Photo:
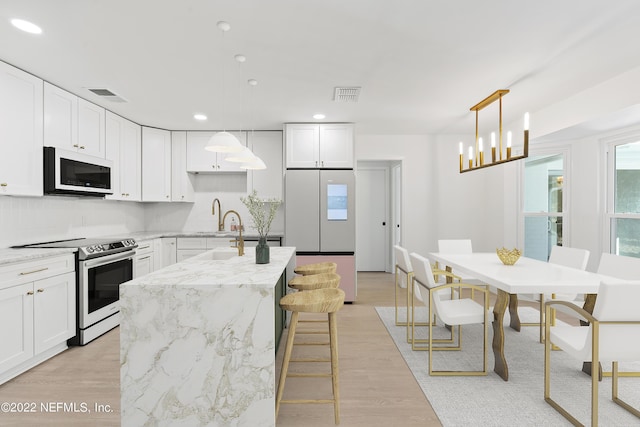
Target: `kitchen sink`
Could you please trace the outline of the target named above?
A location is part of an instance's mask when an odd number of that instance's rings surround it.
[[[199,260],[227,260],[236,256],[238,256],[238,250],[235,248],[218,248],[208,252],[199,256]]]

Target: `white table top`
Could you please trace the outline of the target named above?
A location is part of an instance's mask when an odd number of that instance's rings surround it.
[[[547,294],[556,293],[597,293],[600,282],[610,277],[603,275],[549,263],[525,257],[521,257],[515,265],[509,266],[503,264],[495,253],[450,254],[436,253],[429,253],[428,257],[434,262],[440,262],[440,269],[449,266],[455,271],[470,275],[486,283],[511,294],[524,293]]]

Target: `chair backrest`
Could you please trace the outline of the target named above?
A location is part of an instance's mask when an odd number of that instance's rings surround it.
[[[437,286],[434,280],[433,273],[429,260],[416,253],[411,253],[410,256],[411,262],[414,269],[414,277],[416,281],[414,288],[415,297],[424,302],[425,299],[422,295],[421,286],[416,282],[420,282],[424,286],[431,288]],[[433,295],[434,304],[436,312],[438,312],[440,307],[440,299],[438,294],[436,291]]]
[[[623,256],[607,253],[603,253],[601,257],[597,273],[626,280],[640,280],[640,258]]]
[[[640,310],[638,310],[637,303],[640,299],[640,280],[630,281],[617,281],[603,281],[599,287],[597,299],[593,312],[593,316],[600,321],[635,321],[640,322]],[[599,337],[600,359],[606,361],[640,361],[640,341],[636,338],[640,336],[640,323],[636,324],[601,324]],[[591,335],[590,331],[587,344],[590,344]]]
[[[404,271],[408,273],[412,273],[413,271],[412,265],[410,260],[408,251],[404,248],[398,245],[394,245],[394,252],[396,260],[396,265]],[[400,277],[399,282],[400,287],[405,288],[409,285],[406,279],[406,275],[402,274]]]
[[[472,244],[470,239],[455,239],[449,240],[443,239],[445,240],[438,240],[439,253],[454,254],[468,254],[472,253]]]
[[[585,270],[587,265],[590,253],[588,250],[561,246],[552,246],[551,253],[549,259],[549,263],[561,265],[582,270]]]

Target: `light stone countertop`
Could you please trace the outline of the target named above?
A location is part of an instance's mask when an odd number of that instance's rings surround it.
[[[22,262],[40,259],[49,257],[77,252],[77,249],[71,248],[14,248],[0,248],[0,265],[9,264],[17,262]]]

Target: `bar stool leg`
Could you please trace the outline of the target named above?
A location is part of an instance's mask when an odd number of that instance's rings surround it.
[[[294,339],[299,316],[299,312],[293,311],[292,313],[286,345],[285,350],[277,391],[276,400],[276,419],[277,419],[284,390],[284,387],[292,352]]]
[[[336,316],[336,311],[328,314],[330,335],[331,365],[333,394],[334,400],[334,404],[335,424],[340,424],[339,407],[339,385],[338,362],[338,340]]]

